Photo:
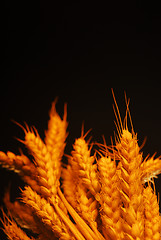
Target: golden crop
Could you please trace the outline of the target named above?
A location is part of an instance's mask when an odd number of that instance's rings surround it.
[[[161,229],[161,218],[159,214],[159,206],[155,190],[153,178],[161,173],[161,159],[153,156],[143,159],[143,155],[138,144],[137,135],[134,131],[129,109],[129,101],[126,100],[126,114],[123,124],[122,122],[116,101],[114,96],[115,105],[114,109],[116,120],[117,136],[115,136],[115,142],[111,141],[111,146],[98,144],[99,150],[94,151],[94,143],[85,140],[87,134],[82,130],[81,136],[74,141],[72,153],[68,157],[68,165],[61,164],[64,153],[65,143],[67,135],[66,131],[67,127],[67,109],[65,104],[63,120],[58,114],[55,107],[56,101],[51,105],[50,118],[44,141],[40,137],[37,131],[34,127],[30,128],[26,125],[23,129],[25,134],[24,140],[19,140],[28,148],[31,160],[21,152],[19,156],[11,152],[0,152],[0,164],[7,169],[17,172],[22,178],[26,184],[25,189],[22,190],[21,198],[15,201],[14,203],[10,201],[10,195],[9,190],[5,192],[4,201],[8,212],[3,211],[3,217],[2,221],[5,232],[9,239],[27,240],[31,239],[46,240],[58,239],[97,240],[157,240],[161,239],[160,235]],[[33,234],[27,235],[24,229],[30,229]],[[128,127],[127,121],[128,117],[130,120],[130,127]],[[92,155],[91,150],[96,153]]]

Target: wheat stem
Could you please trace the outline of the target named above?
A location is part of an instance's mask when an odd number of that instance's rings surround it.
[[[28,205],[34,212],[36,215],[48,228],[59,236],[62,236],[66,238],[67,239],[71,239],[71,237],[72,237],[67,228],[59,218],[57,214],[54,209],[48,201],[41,197],[29,187],[25,187],[27,188],[23,191],[23,196],[22,201]]]
[[[98,240],[98,239],[93,232],[83,220],[72,207],[67,201],[64,196],[59,187],[58,189],[58,193],[61,199],[71,215],[76,223],[78,227],[82,233],[86,238],[88,240],[96,239]]]

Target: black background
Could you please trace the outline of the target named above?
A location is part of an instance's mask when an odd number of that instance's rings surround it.
[[[88,135],[93,137],[93,141],[102,142],[103,133],[108,145],[115,129],[114,122],[115,118],[112,107],[113,101],[111,90],[113,88],[122,117],[124,118],[126,108],[124,98],[124,90],[130,98],[130,108],[135,131],[138,135],[140,145],[147,135],[147,141],[143,150],[145,155],[157,152],[157,156],[161,155],[161,96],[161,87],[160,83],[161,71],[161,9],[155,3],[130,1],[122,3],[122,1],[105,4],[101,3],[60,3],[55,4],[47,1],[18,2],[12,1],[7,1],[2,9],[2,16],[1,39],[3,43],[0,48],[4,53],[2,60],[0,103],[0,150],[5,151],[9,150],[18,154],[18,147],[24,148],[22,144],[17,142],[14,137],[23,139],[24,135],[22,130],[11,121],[11,118],[22,124],[25,120],[30,126],[35,125],[43,139],[44,131],[47,127],[48,114],[52,101],[58,96],[57,110],[62,116],[64,103],[68,103],[68,129],[69,135],[67,141],[66,153],[70,153],[74,139],[80,136],[82,122],[85,122],[85,132],[92,127],[92,132]],[[18,186],[22,186],[20,179],[13,173],[0,169],[0,196],[1,201],[6,187],[12,181],[11,193],[13,198],[18,191]],[[161,193],[161,176],[156,181],[156,190]]]

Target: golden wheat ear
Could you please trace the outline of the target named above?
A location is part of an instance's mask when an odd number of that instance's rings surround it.
[[[144,223],[145,227],[144,234],[145,240],[148,239],[160,240],[161,238],[160,233],[160,229],[161,219],[159,213],[159,206],[157,198],[155,191],[155,186],[153,181],[154,191],[149,183],[146,188],[145,188],[143,193],[144,205],[144,209],[145,221]]]
[[[119,188],[118,184],[119,182],[119,178],[117,173],[116,162],[112,161],[110,157],[101,157],[98,161],[98,166],[101,185],[100,198],[100,204],[101,206],[100,211],[102,222],[102,230],[104,234],[107,238],[108,235],[111,239],[121,239],[122,234],[121,225],[121,207],[120,194],[118,190]]]

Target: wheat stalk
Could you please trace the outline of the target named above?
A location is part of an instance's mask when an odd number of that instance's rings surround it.
[[[97,240],[98,238],[98,236],[94,234],[94,233],[90,228],[78,214],[67,201],[66,199],[59,188],[58,189],[58,193],[60,197],[60,198],[63,202],[66,207],[76,223],[78,228],[82,234],[86,237],[86,240]]]

